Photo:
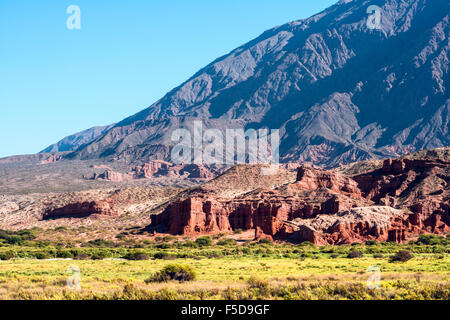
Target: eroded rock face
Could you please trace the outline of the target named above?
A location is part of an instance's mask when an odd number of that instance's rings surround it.
[[[63,207],[59,208],[52,209],[45,213],[43,217],[44,220],[54,219],[61,218],[72,218],[95,217],[113,217],[118,216],[122,213],[113,207],[110,202],[96,201],[92,201],[90,202],[80,202],[72,203]]]
[[[65,218],[83,218],[87,217],[96,218],[108,218],[120,216],[124,212],[118,207],[119,199],[119,194],[116,193],[111,196],[101,200],[85,201],[74,201],[59,207],[50,208],[43,214],[42,219],[45,220]]]
[[[309,241],[315,244],[323,245],[330,244],[343,244],[357,242],[363,242],[367,240],[372,240],[385,241],[389,240],[389,233],[394,223],[395,218],[403,218],[403,211],[385,206],[374,206],[370,207],[359,207],[348,210],[341,211],[335,215],[320,215],[313,219],[298,219],[293,221],[291,225],[295,231],[287,235],[299,241]]]
[[[372,172],[351,177],[338,173],[300,166],[297,173],[297,181],[272,189],[261,189],[231,198],[222,198],[207,190],[191,198],[177,200],[170,204],[162,214],[152,217],[151,227],[178,235],[197,235],[232,231],[238,229],[255,229],[255,238],[286,239],[298,241],[308,241],[318,244],[341,244],[370,240],[403,242],[424,232],[439,233],[449,232],[450,197],[449,192],[449,163],[444,161],[398,159],[400,160],[386,160],[383,167]]]
[[[155,160],[133,168],[130,172],[124,173],[116,172],[110,169],[106,170],[103,174],[95,174],[88,179],[93,180],[102,180],[116,182],[123,182],[141,179],[146,179],[154,177],[174,177],[192,179],[210,180],[216,176],[219,171],[218,170],[201,165],[193,164],[184,164],[176,165],[165,161]]]

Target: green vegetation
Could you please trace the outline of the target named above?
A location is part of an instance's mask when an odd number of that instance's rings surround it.
[[[241,241],[220,237],[202,237],[195,240],[166,237],[162,237],[153,241],[122,238],[114,241],[100,239],[86,242],[47,241],[37,240],[36,235],[39,231],[4,232],[0,230],[0,299],[448,299],[450,290],[450,245],[447,237],[422,236],[416,241],[401,245],[387,242],[331,246],[315,246],[311,243],[300,244]],[[65,286],[68,268],[74,265],[81,269],[81,291],[73,291]],[[370,275],[368,271],[373,265],[381,269],[380,289],[368,289],[366,283]],[[20,237],[21,241],[8,240],[11,236]]]
[[[171,264],[166,266],[160,271],[155,274],[150,278],[145,281],[146,283],[155,282],[165,282],[173,280],[181,282],[192,281],[196,278],[196,274],[191,267],[182,265],[175,264]]]
[[[413,257],[412,253],[406,250],[400,250],[394,255],[390,258],[390,262],[405,262],[411,260]]]

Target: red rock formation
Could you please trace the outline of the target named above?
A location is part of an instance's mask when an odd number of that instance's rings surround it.
[[[63,156],[58,154],[56,154],[49,156],[47,159],[41,160],[40,164],[48,164],[55,163],[63,158]]]
[[[123,182],[141,179],[146,179],[154,177],[182,177],[192,179],[210,180],[216,176],[218,172],[217,170],[200,165],[194,164],[187,164],[175,165],[168,162],[157,160],[155,160],[140,166],[137,166],[127,173],[120,173],[109,169],[100,174],[95,173],[92,177],[88,178],[91,180],[103,180],[117,182]]]
[[[152,227],[157,228],[164,226],[170,234],[198,235],[232,231],[238,229],[255,229],[255,239],[295,239],[299,241],[310,241],[316,244],[337,244],[359,242],[370,240],[403,242],[424,232],[439,233],[449,232],[450,199],[448,187],[450,180],[448,176],[449,162],[442,161],[401,159],[385,161],[382,168],[367,174],[350,177],[337,173],[300,166],[296,182],[273,190],[262,190],[233,198],[220,198],[207,190],[194,198],[178,200],[169,205],[163,213],[152,217]],[[433,183],[438,177],[443,185]]]
[[[124,213],[119,209],[116,202],[119,195],[115,194],[108,198],[103,200],[93,201],[76,201],[68,204],[64,206],[50,209],[45,212],[43,216],[43,220],[55,219],[62,218],[76,218],[91,217],[95,218],[110,217],[115,217],[119,216]]]

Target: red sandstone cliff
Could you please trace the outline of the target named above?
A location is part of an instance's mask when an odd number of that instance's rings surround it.
[[[178,200],[170,204],[163,213],[152,217],[152,227],[176,235],[196,235],[229,232],[238,229],[255,229],[255,238],[289,239],[299,241],[310,241],[317,244],[339,244],[370,240],[403,242],[423,232],[442,233],[449,231],[450,198],[449,193],[449,173],[450,163],[445,161],[400,159],[402,160],[385,160],[383,167],[372,172],[351,177],[342,174],[302,166],[298,169],[296,182],[270,189],[261,189],[231,198],[219,196],[213,192],[207,190],[192,197]]]

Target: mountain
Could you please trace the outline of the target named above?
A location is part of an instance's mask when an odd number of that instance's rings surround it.
[[[106,133],[108,129],[112,128],[114,125],[104,126],[94,127],[66,137],[61,140],[55,144],[49,146],[39,153],[49,153],[60,152],[73,151],[81,146],[89,143]]]
[[[280,129],[281,139],[280,153],[282,162],[305,161],[328,167],[364,159],[394,157],[410,152],[450,145],[449,125],[450,121],[450,97],[447,89],[449,77],[449,2],[445,0],[343,0],[315,16],[276,27],[213,62],[148,108],[112,126],[94,138],[93,134],[80,135],[73,145],[62,143],[65,149],[73,149],[65,158],[117,160],[127,163],[142,163],[155,159],[169,160],[171,142],[169,133],[180,127],[191,128],[193,119],[202,120],[206,128],[258,128]],[[379,29],[368,28],[368,9],[371,4],[381,7],[381,23]]]

